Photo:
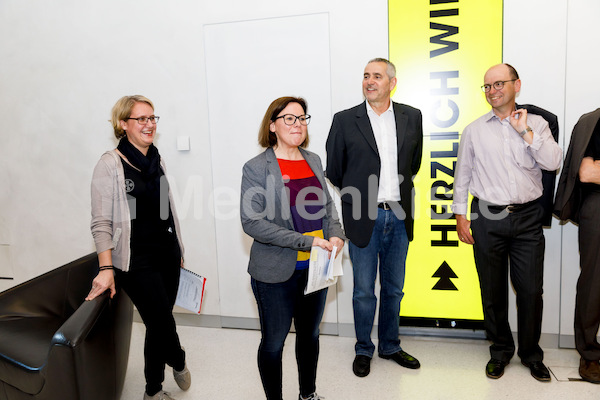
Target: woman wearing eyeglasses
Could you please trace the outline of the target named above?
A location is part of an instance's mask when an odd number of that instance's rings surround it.
[[[162,388],[166,364],[172,367],[175,380],[181,389],[186,390],[190,387],[191,377],[185,362],[185,353],[180,344],[172,312],[178,288],[180,268],[183,264],[183,248],[178,220],[165,176],[165,166],[157,149],[153,144],[159,117],[154,114],[154,107],[151,101],[143,96],[124,96],[113,106],[111,119],[115,136],[120,141],[116,149],[104,153],[94,169],[91,188],[92,214],[91,228],[98,255],[100,271],[93,281],[91,289],[86,300],[91,300],[109,289],[111,297],[116,293],[115,281],[128,295],[137,309],[146,327],[146,334],[144,351],[146,384],[144,400],[168,400],[173,399]]]
[[[345,238],[332,200],[327,189],[320,157],[304,149],[308,144],[307,126],[310,120],[303,98],[283,97],[273,101],[265,113],[259,132],[259,144],[267,149],[244,165],[241,189],[241,220],[244,231],[254,239],[251,250],[248,271],[251,276],[251,284],[258,306],[262,337],[258,352],[258,366],[267,400],[282,400],[282,353],[285,340],[293,319],[296,332],[296,353],[299,375],[299,399],[322,399],[316,393],[316,374],[319,349],[319,328],[325,305],[327,288],[304,296],[308,273],[309,254],[313,245],[331,251],[334,245],[341,251]]]

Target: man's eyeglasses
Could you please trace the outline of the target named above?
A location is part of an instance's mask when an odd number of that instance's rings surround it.
[[[145,125],[149,121],[155,124],[158,123],[160,117],[158,116],[150,116],[150,117],[126,118],[126,120],[137,120],[138,123],[142,125]]]
[[[503,89],[505,83],[508,82],[512,82],[517,80],[517,78],[514,79],[502,81],[498,81],[494,82],[491,86],[490,84],[485,84],[481,86],[481,88],[486,94],[490,91],[492,86],[493,86],[495,90],[499,90]]]
[[[296,120],[298,120],[299,121],[301,125],[305,125],[305,126],[309,124],[311,116],[309,115],[296,116],[292,114],[285,114],[275,118],[273,121],[278,120],[276,119],[282,118],[285,124],[289,126],[291,126],[295,124]]]

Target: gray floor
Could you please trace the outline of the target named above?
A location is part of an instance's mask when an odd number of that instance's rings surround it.
[[[552,382],[542,383],[535,380],[516,357],[507,368],[504,376],[498,380],[487,379],[484,369],[489,357],[487,341],[478,340],[408,337],[402,338],[403,348],[421,361],[422,367],[418,370],[407,370],[390,361],[375,357],[372,362],[371,374],[365,378],[354,377],[352,369],[354,338],[322,335],[317,385],[318,392],[328,400],[373,400],[422,400],[547,399],[600,399],[600,385],[569,379],[578,378],[577,370],[579,357],[575,350],[563,349],[545,349],[545,362],[552,372]],[[179,390],[173,380],[170,368],[167,368],[164,388],[177,400],[206,399],[224,400],[239,399],[256,400],[265,399],[256,364],[256,352],[260,339],[260,331],[179,326],[178,332],[188,355],[188,366],[192,374],[192,387],[187,393]],[[142,400],[144,387],[142,350],[144,334],[144,324],[134,323],[129,365],[122,400]],[[297,378],[294,351],[294,334],[289,334],[284,353],[283,391],[285,400],[296,400],[298,395]]]

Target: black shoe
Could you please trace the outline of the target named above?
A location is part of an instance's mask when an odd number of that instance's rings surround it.
[[[353,371],[355,375],[359,377],[363,377],[367,376],[370,372],[370,366],[371,358],[367,356],[363,355],[356,355],[353,364]]]
[[[404,367],[412,369],[416,369],[420,368],[420,364],[418,360],[404,351],[401,350],[397,352],[389,355],[379,354],[379,357],[386,359],[390,359],[394,361],[400,365]]]
[[[497,379],[503,376],[505,367],[509,363],[497,359],[491,358],[489,362],[487,363],[486,368],[486,374],[488,378]]]
[[[530,369],[531,374],[534,378],[539,381],[546,382],[550,381],[551,379],[549,371],[542,361],[538,361],[528,362],[522,361],[522,364]]]

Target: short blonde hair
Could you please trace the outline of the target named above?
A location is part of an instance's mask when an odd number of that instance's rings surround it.
[[[302,107],[305,114],[307,113],[307,105],[305,99],[298,97],[288,97],[279,98],[273,101],[268,108],[264,116],[259,129],[258,139],[259,145],[265,148],[271,147],[277,144],[277,138],[274,132],[270,132],[270,125],[275,119],[279,113],[291,103],[297,103]],[[309,140],[308,133],[306,138],[300,147],[305,148],[308,146]]]
[[[131,96],[125,96],[119,99],[112,109],[111,116],[111,123],[114,130],[114,134],[117,139],[120,139],[126,135],[125,131],[121,127],[120,121],[125,120],[130,117],[132,109],[136,103],[146,103],[154,110],[153,103],[146,97],[139,95],[133,95]]]

